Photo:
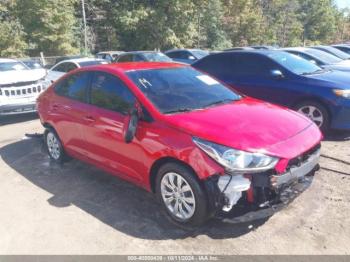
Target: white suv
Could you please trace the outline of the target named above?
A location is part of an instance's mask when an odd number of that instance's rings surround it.
[[[46,70],[31,69],[21,62],[11,59],[0,59],[0,116],[3,115],[23,113],[36,111],[35,105],[38,95],[49,86],[49,82],[44,80],[46,75]]]

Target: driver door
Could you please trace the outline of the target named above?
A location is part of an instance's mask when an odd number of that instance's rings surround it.
[[[141,158],[142,153],[140,149],[139,144],[136,138],[130,143],[124,142],[124,127],[127,123],[129,111],[133,108],[136,100],[134,96],[127,86],[117,77],[108,73],[96,71],[93,75],[89,94],[89,98],[92,110],[87,117],[89,124],[86,130],[85,135],[87,146],[89,150],[88,156],[90,160],[112,172],[131,180],[141,180],[140,174],[136,171],[139,166],[143,165]]]

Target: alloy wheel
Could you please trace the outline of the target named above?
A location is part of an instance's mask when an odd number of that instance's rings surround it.
[[[307,117],[311,120],[319,127],[321,127],[324,121],[324,118],[322,113],[317,107],[309,105],[307,105],[298,109],[298,112],[301,113]]]
[[[61,154],[60,145],[58,140],[55,135],[51,132],[50,131],[47,135],[47,145],[50,156],[55,160],[57,160],[59,159]]]
[[[161,181],[161,194],[165,205],[169,212],[177,218],[182,220],[186,220],[190,219],[193,215],[195,211],[196,205],[194,194],[189,184],[182,176],[178,174],[173,172],[169,172],[164,175]]]

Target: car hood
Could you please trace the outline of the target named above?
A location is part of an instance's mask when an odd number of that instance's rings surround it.
[[[173,126],[194,136],[216,143],[237,149],[252,152],[260,152],[282,158],[290,159],[306,151],[321,141],[322,135],[317,127],[308,119],[302,115],[293,111],[277,106],[250,98],[244,98],[232,103],[195,111],[170,115],[165,116],[167,122]]]
[[[332,70],[333,71],[329,71],[319,74],[315,74],[306,76],[304,76],[310,80],[316,80],[315,84],[316,83],[321,84],[319,85],[325,86],[329,88],[346,89],[350,88],[349,87],[350,80],[350,76],[349,72],[340,71]]]
[[[16,70],[10,71],[0,72],[0,85],[5,85],[18,83],[25,82],[30,82],[39,80],[45,77],[46,73],[46,71],[42,69],[35,69],[31,70],[27,70],[15,71]]]

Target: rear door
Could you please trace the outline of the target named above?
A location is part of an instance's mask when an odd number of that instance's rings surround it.
[[[87,93],[91,78],[91,74],[88,72],[81,72],[69,76],[56,84],[53,91],[56,93],[55,100],[51,103],[50,108],[56,122],[54,126],[59,135],[64,145],[66,150],[74,154],[85,156],[87,155],[84,133],[85,128],[89,123],[89,119],[86,119],[86,112],[89,112],[91,107],[87,102]]]
[[[143,165],[142,160],[142,149],[135,140],[130,143],[125,143],[123,133],[127,118],[127,114],[135,104],[135,97],[126,85],[117,77],[105,72],[95,72],[91,84],[91,88],[89,93],[90,99],[90,103],[94,109],[88,113],[91,120],[90,126],[85,129],[86,139],[89,149],[89,158],[94,162],[120,175],[126,175],[127,179],[136,180],[141,180],[141,175],[135,171]]]

